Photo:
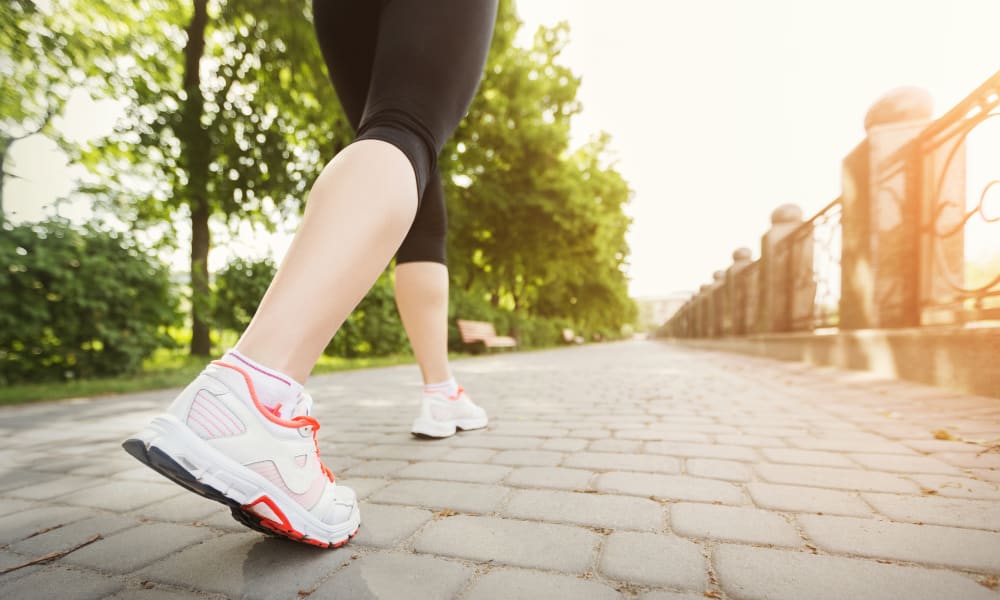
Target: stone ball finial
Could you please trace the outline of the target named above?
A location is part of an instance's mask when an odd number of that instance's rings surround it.
[[[800,222],[803,220],[803,213],[801,208],[794,204],[783,204],[775,209],[771,215],[771,221],[772,225]]]
[[[929,92],[921,88],[910,86],[905,86],[890,90],[875,101],[871,106],[866,114],[864,124],[866,133],[876,126],[918,120],[929,120],[933,113],[933,99]]]
[[[752,250],[746,247],[742,247],[737,249],[732,253],[733,262],[748,261],[752,259]]]
[[[715,282],[719,282],[725,278],[725,271],[721,270],[716,270],[713,274],[713,279]]]

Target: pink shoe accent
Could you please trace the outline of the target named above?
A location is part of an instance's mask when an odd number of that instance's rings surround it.
[[[245,465],[267,479],[306,509],[311,509],[319,500],[329,481],[319,472],[316,478],[306,493],[298,494],[289,489],[273,461],[269,460]]]
[[[244,433],[246,429],[245,425],[227,408],[218,402],[217,398],[206,390],[201,390],[196,395],[190,407],[187,419],[187,424],[202,439],[210,439],[235,436]]]
[[[296,464],[300,467],[304,467],[305,466],[308,459],[307,455],[303,454],[295,457]]]

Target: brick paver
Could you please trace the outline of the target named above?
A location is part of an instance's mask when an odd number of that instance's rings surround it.
[[[519,352],[455,361],[457,376],[492,416],[491,428],[440,441],[417,440],[408,434],[420,378],[412,365],[315,377],[309,386],[316,399],[324,459],[363,501],[360,536],[340,551],[323,551],[246,531],[220,506],[189,494],[137,464],[116,445],[170,401],[176,390],[0,409],[0,570],[75,546],[99,534],[103,538],[57,560],[0,575],[0,598],[184,598],[498,598],[787,599],[1000,598],[1000,400],[967,396],[908,383],[876,380],[870,375],[689,349],[664,343],[638,341],[537,352]]]

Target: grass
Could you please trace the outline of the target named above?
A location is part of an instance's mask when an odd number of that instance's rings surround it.
[[[199,373],[206,363],[203,357],[191,357],[182,350],[159,349],[151,358],[146,360],[140,373],[107,378],[88,379],[76,381],[10,385],[0,388],[0,405],[13,405],[32,402],[119,394],[180,387],[186,385]],[[406,354],[382,357],[362,358],[347,358],[322,356],[312,373],[318,374],[349,370],[390,366],[414,363],[414,356]],[[212,356],[218,356],[222,351],[214,351]],[[231,343],[221,347],[231,347]]]

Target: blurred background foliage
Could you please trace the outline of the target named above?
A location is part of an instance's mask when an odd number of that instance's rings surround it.
[[[51,137],[87,172],[74,193],[91,198],[96,213],[144,234],[143,241],[100,225],[76,226],[58,219],[27,225],[2,224],[0,251],[6,270],[0,274],[0,381],[62,379],[135,372],[153,352],[183,341],[194,356],[211,354],[213,332],[237,332],[247,324],[276,267],[273,261],[235,257],[217,273],[209,273],[210,222],[235,230],[248,221],[273,230],[276,223],[297,222],[313,177],[353,136],[325,73],[310,19],[309,0],[7,0],[0,19],[0,177],[6,176],[3,161],[16,141],[39,132]],[[615,339],[636,320],[636,308],[627,293],[626,275],[629,186],[615,168],[607,135],[571,149],[570,120],[583,109],[575,97],[580,80],[558,60],[570,33],[565,26],[538,29],[529,48],[513,43],[521,25],[512,0],[503,0],[483,80],[468,115],[440,156],[450,214],[451,345],[461,349],[454,318],[486,320],[531,348],[558,343],[566,327],[589,339]],[[390,270],[386,271],[326,350],[341,357],[387,356],[409,351],[394,305]],[[69,142],[52,124],[75,89],[119,102],[123,111],[112,133],[86,143]],[[173,274],[157,257],[160,247],[174,244],[182,227],[191,241],[189,271]],[[178,306],[187,316],[178,322]]]

